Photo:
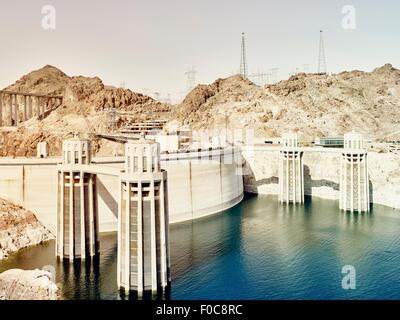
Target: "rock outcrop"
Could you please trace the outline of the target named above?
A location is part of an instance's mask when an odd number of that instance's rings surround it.
[[[45,228],[37,219],[33,213],[22,208],[10,202],[0,198],[0,260],[6,257],[11,253],[19,250],[19,249],[33,245],[36,245],[55,238],[50,231]]]
[[[11,269],[0,274],[0,300],[54,300],[58,299],[58,288],[56,284],[51,281],[51,274],[47,271],[37,269],[32,270]]]

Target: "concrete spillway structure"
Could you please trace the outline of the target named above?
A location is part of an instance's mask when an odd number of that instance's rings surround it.
[[[87,165],[91,163],[90,150],[90,144],[89,140],[81,139],[76,134],[74,138],[63,141],[62,154],[62,164],[58,166],[57,214],[56,256],[62,259],[85,259],[96,255],[99,251],[98,224],[98,211],[96,191],[96,175],[83,171],[83,165]]]
[[[282,136],[281,145],[279,167],[279,199],[281,203],[304,203],[304,188],[303,165],[302,158],[303,154],[298,145],[298,136],[294,133],[287,133]]]
[[[348,211],[355,211],[364,212],[369,211],[370,207],[369,192],[369,184],[367,160],[367,152],[364,148],[364,144],[363,135],[352,132],[344,135],[344,149],[342,153],[341,162],[340,191],[340,209]]]
[[[118,231],[118,286],[126,292],[133,291],[140,295],[145,291],[155,292],[160,288],[166,288],[170,280],[169,243],[169,228],[167,182],[167,173],[160,168],[160,147],[158,143],[147,141],[143,138],[138,141],[127,143],[125,149],[125,169],[120,178],[120,193]]]

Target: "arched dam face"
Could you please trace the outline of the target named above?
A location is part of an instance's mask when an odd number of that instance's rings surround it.
[[[167,171],[169,218],[170,223],[176,223],[211,215],[234,206],[243,199],[243,177],[233,157],[229,160],[224,157],[223,150],[209,152],[206,158],[202,155],[200,159],[195,155],[188,154],[164,156],[161,162],[162,169]],[[57,200],[57,165],[61,160],[57,158],[38,159],[32,158],[9,159],[3,158],[0,162],[0,197],[10,200],[34,212],[40,221],[55,234],[56,226]],[[100,232],[117,231],[118,201],[120,186],[120,177],[108,173],[111,169],[117,172],[124,167],[123,158],[93,158],[95,168],[101,168],[96,174],[96,182]],[[238,155],[240,151],[233,151]]]

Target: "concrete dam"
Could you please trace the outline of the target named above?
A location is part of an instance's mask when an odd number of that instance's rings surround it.
[[[243,177],[240,171],[242,166],[240,162],[241,152],[239,148],[229,147],[230,148],[187,152],[165,153],[161,155],[161,168],[168,172],[169,219],[170,224],[194,219],[217,213],[235,205],[242,200],[244,191]],[[39,220],[55,234],[56,227],[57,197],[57,166],[61,161],[60,157],[52,158],[0,158],[0,197],[14,202],[35,213]],[[99,218],[99,232],[105,232],[117,231],[118,212],[119,174],[124,166],[124,157],[93,157],[91,168],[96,174],[97,198]]]
[[[56,256],[62,260],[84,260],[97,256],[100,251],[99,232],[118,232],[117,280],[118,287],[127,293],[134,291],[141,295],[147,291],[157,292],[159,288],[166,290],[171,282],[170,263],[169,224],[196,219],[220,212],[237,204],[243,199],[244,191],[278,194],[281,205],[303,205],[305,194],[339,199],[339,209],[349,212],[370,212],[371,203],[386,200],[374,195],[381,192],[376,180],[369,174],[368,155],[362,135],[352,132],[344,135],[344,148],[314,148],[300,147],[297,134],[289,133],[282,136],[279,147],[230,144],[224,146],[161,152],[160,143],[146,139],[143,133],[138,140],[125,141],[125,155],[121,157],[91,157],[90,140],[80,138],[77,132],[72,138],[63,141],[61,158],[46,158],[46,146],[38,145],[38,158],[0,159],[0,197],[10,200],[34,212],[44,225],[56,234]],[[323,172],[335,168],[330,179],[322,179],[304,156],[305,152],[309,154],[317,153],[321,158],[315,166],[324,166]],[[388,199],[396,201],[398,190],[394,187]],[[329,155],[334,155],[334,159],[327,167]],[[396,203],[391,201],[390,206],[397,207]],[[314,192],[322,188],[323,193]]]

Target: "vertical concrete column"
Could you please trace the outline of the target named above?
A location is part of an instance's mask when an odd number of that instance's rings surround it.
[[[167,195],[164,189],[166,185],[167,177],[166,172],[160,169],[160,148],[158,143],[147,141],[143,138],[136,142],[128,142],[125,147],[125,171],[120,175],[121,191],[119,206],[118,245],[118,286],[126,292],[133,291],[140,296],[146,291],[157,292],[158,288],[164,288],[168,286],[170,279],[168,233],[169,235]]]
[[[39,97],[35,97],[35,112],[36,110],[35,114],[39,120],[40,118],[40,99]]]
[[[34,100],[35,102],[34,107],[34,111],[35,115],[39,120],[40,118],[40,114],[39,105],[40,101],[39,97],[35,97]]]
[[[0,92],[0,127],[3,126],[3,109],[2,111],[3,105],[3,94],[4,93]]]
[[[23,110],[23,121],[27,121],[28,117],[27,119],[27,104],[28,96],[26,95],[22,96],[24,97],[24,102],[23,100],[24,105]]]
[[[18,99],[18,95],[14,95],[14,126],[18,126],[18,116],[19,106]]]
[[[168,232],[169,228],[169,218],[167,214],[160,216],[160,233],[161,249],[162,247],[161,254],[161,287],[166,287],[171,280],[170,278],[169,261],[170,261],[169,254],[169,238],[168,240],[169,234]],[[166,190],[167,188],[167,181],[162,179],[160,189],[160,199],[168,199],[168,195]],[[168,201],[160,201],[160,212],[168,212]]]
[[[32,96],[28,96],[28,119],[32,118],[33,114],[32,105]]]
[[[12,95],[10,94],[7,96],[9,97],[8,102],[8,121],[7,121],[9,126],[12,126],[13,124],[13,119],[12,121],[13,115],[13,110]]]
[[[82,139],[76,135],[74,138],[63,141],[63,160],[62,164],[58,166],[58,198],[56,255],[62,259],[86,259],[96,255],[99,251],[98,228],[98,212],[96,186],[96,175],[84,171],[90,163],[90,144],[88,140]]]
[[[14,95],[10,94],[10,126],[14,126],[15,125],[14,114],[15,113],[14,110],[15,106],[14,105]]]
[[[342,152],[341,162],[340,187],[340,209],[352,212],[368,212],[370,207],[369,192],[369,181],[367,163],[367,152],[364,148],[364,144],[363,135],[352,132],[344,135],[344,149]]]
[[[286,133],[281,140],[281,145],[279,167],[279,199],[281,203],[304,203],[304,187],[303,164],[302,159],[303,153],[298,146],[298,138],[296,134],[292,133]]]

